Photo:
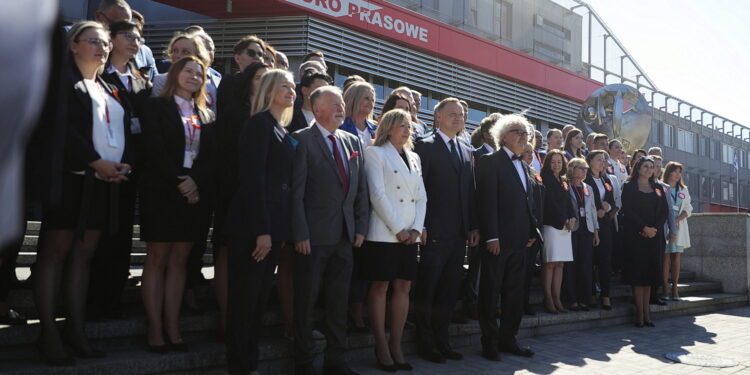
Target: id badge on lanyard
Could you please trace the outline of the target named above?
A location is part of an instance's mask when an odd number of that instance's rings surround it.
[[[580,207],[579,209],[579,213],[580,217],[584,217],[586,216],[585,209],[584,207]]]
[[[187,124],[188,128],[188,134],[189,140],[186,145],[183,162],[183,167],[188,169],[192,168],[194,161],[197,157],[197,153],[193,147],[197,131],[201,129],[201,126],[197,116],[193,114],[190,118],[190,122]]]

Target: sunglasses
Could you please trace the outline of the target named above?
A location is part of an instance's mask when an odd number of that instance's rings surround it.
[[[251,49],[247,49],[246,52],[247,56],[251,57],[252,58],[257,58],[261,60],[264,60],[264,52],[259,52]]]

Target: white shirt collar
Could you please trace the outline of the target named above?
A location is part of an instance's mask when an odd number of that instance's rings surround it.
[[[323,137],[327,139],[329,135],[334,135],[336,134],[329,131],[316,121],[315,124],[323,136]]]
[[[450,140],[455,140],[456,137],[457,136],[451,137],[450,137],[443,132],[439,129],[438,128],[437,132],[441,137],[447,146],[448,145]],[[458,143],[455,141],[454,141],[454,143]]]
[[[511,160],[513,161],[512,159],[515,154],[509,149],[505,146],[502,147],[502,148],[506,153]]]
[[[495,148],[487,143],[484,143],[483,146],[484,147],[490,151],[490,152],[494,152],[496,151]]]
[[[119,75],[120,76],[125,76],[134,77],[129,67],[126,64],[126,68],[127,68],[125,73],[123,73],[116,69],[114,65],[110,64],[107,68],[107,73],[113,73],[113,72]]]
[[[174,98],[176,103],[180,109],[181,113],[188,114],[192,114],[194,110],[194,102],[192,99],[188,101],[174,94]]]

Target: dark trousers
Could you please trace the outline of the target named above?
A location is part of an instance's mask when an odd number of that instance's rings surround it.
[[[417,345],[424,350],[450,348],[448,329],[453,312],[460,293],[466,242],[464,238],[459,237],[449,240],[428,240],[426,245],[421,248],[414,302],[416,311]]]
[[[109,311],[121,309],[122,295],[128,279],[130,266],[130,259],[132,248],[133,227],[135,216],[137,182],[132,178],[131,180],[120,184],[120,204],[118,210],[118,223],[116,233],[109,233],[106,229],[102,233],[91,262],[91,273],[89,285],[88,300],[93,313],[104,313]]]
[[[499,255],[494,255],[482,248],[482,257],[479,293],[479,321],[482,334],[482,346],[511,345],[516,342],[516,335],[520,326],[523,312],[524,284],[526,269],[525,265],[527,248],[515,249],[501,248]],[[501,301],[501,324],[498,328],[497,315],[498,296]]]
[[[15,271],[17,258],[23,243],[23,236],[20,239],[1,249],[0,250],[0,302],[7,302],[10,291],[17,282],[17,277]]]
[[[612,258],[614,234],[614,225],[612,221],[599,220],[600,229],[599,232],[599,237],[600,241],[599,246],[595,247],[593,251],[594,253],[593,261],[597,268],[597,277],[601,290],[600,297],[610,297],[612,269]]]
[[[346,318],[350,280],[353,266],[352,246],[348,239],[342,237],[338,244],[323,246],[312,246],[310,255],[303,255],[295,252],[294,298],[295,362],[297,366],[309,365],[313,362],[315,342],[312,336],[313,322],[313,310],[320,291],[324,291],[324,305],[325,313],[323,333],[326,337],[325,363],[332,366],[339,366],[345,364],[343,356],[347,346]]]
[[[271,252],[260,262],[255,261],[251,255],[256,246],[254,237],[246,239],[229,239],[228,244],[228,304],[226,328],[227,364],[228,373],[232,374],[241,373],[245,374],[258,369],[258,361],[259,355],[258,340],[262,324],[262,320],[272,286],[273,277],[281,246],[281,242],[273,242]]]
[[[537,262],[539,253],[542,247],[542,242],[538,240],[530,247],[526,248],[525,253],[525,267],[524,290],[523,306],[526,309],[530,307],[529,300],[529,293],[531,284],[536,267]]]
[[[466,309],[476,308],[478,300],[478,296],[479,280],[481,260],[479,247],[468,247],[467,253],[468,271],[465,277],[462,289],[463,307]]]
[[[567,302],[588,305],[590,302],[592,291],[593,233],[589,232],[587,228],[581,225],[578,230],[572,233],[573,262],[566,262],[564,265],[563,284],[564,300]]]

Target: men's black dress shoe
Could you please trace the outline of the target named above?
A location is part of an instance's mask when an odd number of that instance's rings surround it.
[[[649,321],[644,321],[644,326],[651,327],[655,327],[655,324],[653,322]]]
[[[8,313],[4,315],[0,315],[0,324],[11,325],[23,325],[27,324],[27,318],[23,314],[19,313],[11,308],[9,308]]]
[[[501,358],[499,353],[496,348],[492,347],[490,348],[486,347],[482,347],[482,356],[487,359],[491,361],[501,361]]]
[[[418,355],[424,359],[431,362],[440,363],[445,363],[446,361],[445,357],[439,352],[437,350],[433,349],[428,349],[430,350],[418,350]]]
[[[449,349],[442,350],[438,349],[438,351],[442,357],[452,360],[462,360],[464,356],[460,353]]]
[[[311,364],[308,364],[304,365],[299,365],[295,366],[294,375],[315,375],[315,371],[313,365]]]
[[[499,351],[504,352],[515,355],[525,357],[532,357],[535,353],[528,347],[522,347],[517,344],[506,345],[502,345],[499,347]]]
[[[322,374],[325,375],[360,375],[352,370],[345,364],[341,365],[328,365],[324,363]]]

